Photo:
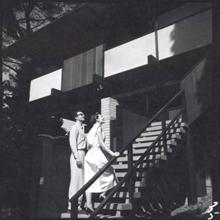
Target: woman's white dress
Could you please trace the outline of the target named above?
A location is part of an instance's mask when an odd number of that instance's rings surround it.
[[[85,157],[84,172],[84,182],[86,183],[104,166],[108,161],[100,146],[97,135],[97,131],[99,126],[100,126],[97,122],[91,129],[88,134],[87,137],[87,141],[88,143],[91,147],[87,153]],[[108,190],[115,186],[117,183],[117,179],[114,172],[114,170],[111,166],[86,190],[87,192],[96,193],[100,193]],[[104,141],[104,132],[102,135]]]

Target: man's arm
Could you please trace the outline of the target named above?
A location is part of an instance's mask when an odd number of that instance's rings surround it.
[[[79,132],[76,126],[72,126],[71,130],[70,131],[69,139],[70,145],[73,155],[76,160],[80,160],[79,159],[77,148],[77,140],[79,133]]]

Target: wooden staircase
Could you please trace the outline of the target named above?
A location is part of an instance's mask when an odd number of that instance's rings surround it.
[[[128,184],[124,183],[114,195],[109,200],[96,217],[99,218],[123,218],[131,215],[138,217],[138,216],[142,217],[147,215],[150,216],[153,212],[157,213],[163,212],[164,207],[162,199],[155,199],[164,197],[161,186],[154,183],[150,185],[152,175],[159,170],[166,170],[166,165],[167,161],[172,160],[172,156],[177,153],[183,142],[184,135],[187,130],[187,125],[183,122],[182,117],[179,117],[171,126],[165,135],[166,141],[166,147],[163,143],[162,137],[147,154],[144,160],[138,166],[131,178],[134,187],[133,192],[132,204],[129,195]],[[151,123],[135,140],[132,145],[132,154],[133,164],[135,164],[138,160],[154,142],[162,132],[162,121],[157,121]],[[125,150],[123,154],[119,156],[113,165],[112,165],[115,170],[115,173],[119,181],[128,173],[129,165],[129,159],[128,150]],[[147,191],[154,197],[154,203],[152,199],[143,205],[142,198]],[[94,208],[98,207],[100,203],[98,199],[98,195],[94,195]],[[88,217],[83,210],[78,213],[78,218],[84,218]],[[70,213],[62,213],[60,218],[70,218]],[[162,188],[165,187],[165,192],[169,186],[163,184]],[[171,122],[168,120],[164,123],[167,125]]]

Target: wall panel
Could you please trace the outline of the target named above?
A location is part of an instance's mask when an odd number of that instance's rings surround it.
[[[206,57],[208,58],[205,58],[199,63],[195,67],[182,81],[181,83],[181,87],[185,89],[186,103],[188,122],[191,123],[197,118],[210,106],[212,98],[212,81],[211,77],[212,71],[210,60],[210,57]]]
[[[103,74],[103,45],[101,45],[97,47],[87,51],[78,55],[65,60],[64,60],[63,64],[62,81],[62,91],[68,91],[88,84],[93,83],[93,74],[98,74],[96,75],[102,76]]]

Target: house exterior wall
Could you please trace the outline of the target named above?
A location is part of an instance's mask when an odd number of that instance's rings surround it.
[[[68,204],[68,193],[70,177],[70,165],[69,167],[70,150],[67,137],[54,138],[53,136],[41,134],[38,137],[38,144],[35,150],[36,150],[35,155],[33,159],[33,173],[31,191],[30,195],[31,197],[30,206],[32,207],[31,214],[33,218],[60,218],[60,213],[66,211]]]
[[[212,23],[212,10],[208,10],[198,14],[187,17],[168,26],[158,30],[158,36],[159,58],[160,60],[195,49],[210,44],[212,41],[212,30],[211,32],[212,27],[211,23]]]
[[[111,49],[105,51],[104,58],[104,76],[108,77],[115,74],[144,65],[148,64],[147,56],[150,55],[156,56],[156,45],[158,45],[158,59],[163,59],[195,49],[212,43],[212,10],[210,9],[211,5],[206,3],[188,3],[179,8],[177,8],[158,17],[155,23],[157,26],[157,30],[158,40],[156,37],[155,32],[150,33],[141,37]]]
[[[211,76],[212,72],[211,58],[210,53],[208,56],[203,58],[190,72],[181,82],[181,86],[185,91],[185,95],[187,114],[187,119],[189,124],[190,124],[195,120],[203,113],[206,111],[211,104],[212,96],[212,80]]]
[[[68,59],[64,60],[63,64],[62,79],[62,84],[61,89],[63,92],[67,91],[83,86],[93,83],[93,75],[96,74],[100,76],[104,75],[103,74],[103,46],[101,45],[89,50],[76,56],[72,57]]]
[[[220,127],[219,123],[220,119],[220,100],[219,96],[220,92],[220,70],[219,66],[220,54],[220,15],[219,13],[220,3],[218,0],[214,0],[213,3],[213,46],[213,66],[214,68],[212,76],[213,80],[213,85],[212,90],[214,106],[213,104],[213,111],[210,112],[210,119],[211,117],[210,124],[207,126],[210,126],[209,133],[210,131],[210,136],[212,147],[212,173],[211,172],[213,183],[213,195],[214,201],[220,201],[220,168],[219,170],[220,164],[220,134],[219,136],[220,131]],[[215,208],[219,211],[219,207]]]
[[[128,109],[124,108],[123,110],[122,117],[123,118],[122,127],[123,130],[121,136],[122,134],[123,139],[123,143],[122,146],[124,146],[130,143],[135,136],[136,135],[145,127],[149,119],[148,118],[131,111]]]

